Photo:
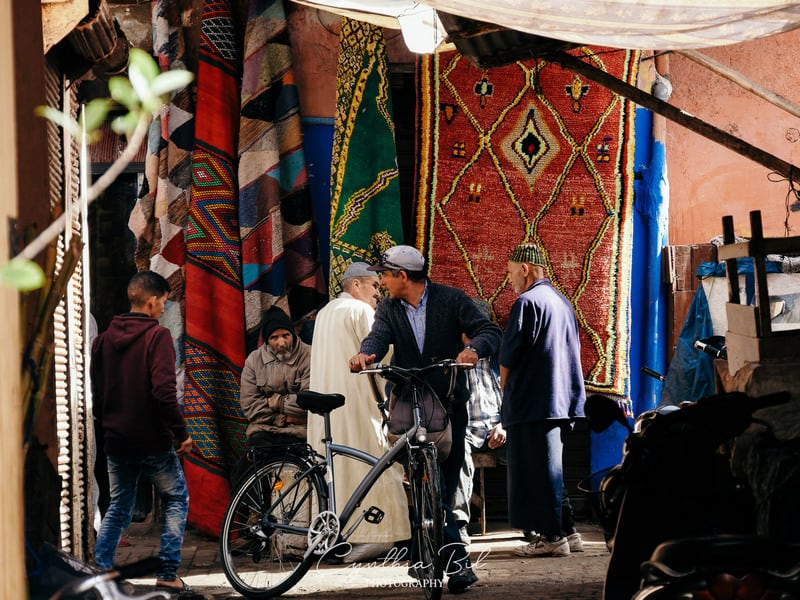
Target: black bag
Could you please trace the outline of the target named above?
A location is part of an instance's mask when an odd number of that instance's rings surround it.
[[[438,452],[438,462],[444,461],[449,454],[452,444],[452,428],[448,412],[444,405],[430,386],[424,386],[421,403],[421,423],[426,429],[428,433],[428,439],[436,445]],[[389,443],[393,444],[399,437],[413,426],[414,422],[412,411],[412,403],[411,390],[404,387],[398,396],[393,389],[390,395],[388,412],[389,416],[387,423]]]

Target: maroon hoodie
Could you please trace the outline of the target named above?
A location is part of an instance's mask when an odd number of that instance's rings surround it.
[[[92,348],[91,373],[95,421],[104,442],[105,453],[112,455],[146,456],[160,453],[187,439],[188,434],[182,412],[176,396],[175,354],[169,330],[159,324],[157,320],[141,313],[128,313],[114,317],[108,329],[96,338]]]

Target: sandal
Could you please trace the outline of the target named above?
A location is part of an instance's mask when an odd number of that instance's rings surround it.
[[[155,589],[161,591],[167,591],[178,594],[187,593],[192,593],[192,588],[185,583],[181,578],[177,578],[171,581],[157,580],[155,585]]]

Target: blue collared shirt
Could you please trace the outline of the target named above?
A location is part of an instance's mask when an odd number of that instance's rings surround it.
[[[404,308],[415,337],[420,354],[423,350],[426,328],[426,311],[428,295],[428,283],[426,279],[425,284],[425,289],[417,307],[415,307],[401,298],[401,302]]]

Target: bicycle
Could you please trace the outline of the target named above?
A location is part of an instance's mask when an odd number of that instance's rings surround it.
[[[380,476],[405,453],[410,489],[413,564],[408,571],[418,582],[428,600],[438,600],[442,593],[443,566],[440,553],[443,541],[444,514],[441,497],[441,484],[436,447],[429,439],[422,409],[424,393],[433,393],[424,378],[439,370],[450,371],[450,394],[455,382],[456,369],[472,366],[445,359],[421,368],[407,368],[377,364],[363,370],[361,374],[378,374],[395,383],[401,383],[408,389],[413,411],[413,426],[400,436],[381,457],[333,442],[330,429],[330,412],[343,405],[346,399],[340,394],[322,394],[310,391],[298,393],[298,405],[325,418],[325,457],[306,444],[300,443],[248,451],[253,464],[236,486],[222,522],[220,542],[223,569],[232,587],[244,596],[259,599],[277,596],[289,590],[302,578],[316,560],[319,564],[334,548],[342,548],[361,521],[378,524],[385,514],[376,505],[365,509],[353,519],[363,499]],[[336,455],[362,461],[372,467],[337,514],[333,460]]]

